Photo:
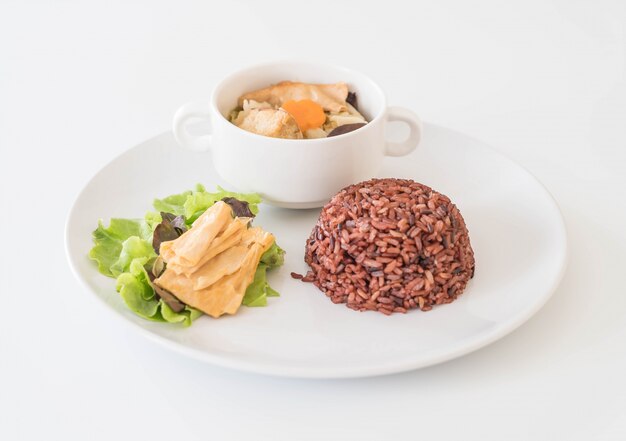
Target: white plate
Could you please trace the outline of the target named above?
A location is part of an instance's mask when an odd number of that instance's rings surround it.
[[[241,308],[237,314],[216,320],[203,316],[189,328],[143,320],[128,310],[115,290],[113,280],[100,275],[87,254],[92,245],[91,233],[100,217],[107,222],[110,217],[142,217],[151,207],[151,199],[187,190],[199,182],[210,188],[217,184],[229,187],[217,177],[206,154],[195,154],[178,148],[171,134],[163,134],[131,149],[103,168],[83,189],[69,215],[66,227],[66,247],[69,260],[76,275],[109,310],[151,339],[183,354],[214,364],[253,372],[283,376],[329,378],[371,376],[399,372],[434,364],[466,354],[499,339],[526,321],[547,301],[559,282],[566,264],[566,234],[559,209],[547,191],[525,170],[482,143],[447,129],[426,125],[424,139],[417,151],[405,158],[386,158],[380,176],[410,178],[429,185],[450,197],[460,209],[467,223],[476,259],[476,274],[463,295],[452,304],[436,307],[430,312],[415,311],[387,316],[374,312],[357,312],[333,303],[312,285],[291,279],[290,272],[306,272],[303,255],[305,241],[316,220],[319,210],[289,210],[263,205],[255,223],[274,233],[278,242],[287,252],[285,266],[270,273],[270,284],[281,293],[281,297],[270,299],[266,308]]]

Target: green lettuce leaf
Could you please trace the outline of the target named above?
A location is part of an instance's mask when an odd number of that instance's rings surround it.
[[[278,292],[272,288],[271,287],[269,284],[267,284],[266,289],[266,296],[269,297],[276,297],[280,296],[279,292]]]
[[[245,306],[253,307],[266,306],[267,304],[267,288],[269,285],[267,282],[266,275],[267,265],[263,264],[259,264],[256,270],[253,282],[248,287],[245,293],[242,303]]]
[[[144,218],[145,222],[146,222],[150,229],[150,231],[154,231],[154,230],[158,224],[162,222],[163,220],[161,216],[161,212],[151,211],[147,212]]]
[[[115,263],[110,267],[110,271],[113,276],[116,277],[125,272],[129,271],[131,263],[137,259],[142,259],[144,265],[148,263],[151,265],[152,262],[157,256],[153,248],[151,243],[137,236],[131,236],[122,243],[122,248],[120,252],[119,257]]]
[[[267,265],[268,269],[272,269],[283,265],[284,261],[284,257],[285,251],[281,248],[274,242],[270,248],[261,256],[260,262]]]
[[[182,323],[183,326],[186,327],[190,326],[194,320],[202,315],[202,312],[196,309],[186,306],[184,310],[178,313],[174,311],[165,303],[161,299],[161,314],[164,320],[165,321],[171,323]]]
[[[248,202],[251,212],[256,215],[258,212],[258,205],[261,201],[260,195],[254,193],[248,194],[232,192],[227,191],[218,186],[217,191],[212,193],[207,191],[204,186],[198,184],[194,190],[172,195],[162,199],[155,199],[153,205],[156,210],[171,213],[177,215],[185,215],[187,224],[190,225],[205,211],[218,201],[226,197],[232,197],[242,201]]]
[[[116,288],[124,301],[129,308],[138,315],[151,320],[162,321],[162,317],[159,310],[159,301],[155,296],[154,291],[150,285],[148,276],[144,266],[146,262],[145,258],[136,258],[129,264],[129,272],[122,273],[117,277]]]
[[[198,186],[194,192],[186,199],[184,206],[184,215],[188,218],[188,223],[192,223],[196,219],[205,211],[218,201],[228,197],[232,197],[242,201],[248,202],[250,210],[254,215],[258,214],[258,205],[261,201],[259,194],[248,194],[229,192],[218,186],[217,192],[213,193],[207,192],[202,186]]]
[[[228,197],[238,199],[238,200],[248,202],[250,210],[254,215],[258,214],[259,210],[257,205],[262,202],[261,197],[256,193],[243,193],[231,192],[226,190],[219,186],[217,186],[217,190],[218,190],[216,194],[218,198],[217,200],[221,200]]]
[[[161,299],[157,298],[154,291],[149,282],[149,278],[146,270],[144,266],[147,262],[145,258],[134,258],[129,266],[129,271],[119,275],[116,284],[116,288],[127,306],[135,313],[140,316],[149,320],[162,322],[179,323],[186,327],[191,325],[193,321],[203,313],[193,308],[186,306],[184,310],[178,313],[174,311]]]
[[[164,212],[171,213],[175,215],[183,215],[185,211],[184,210],[184,205],[187,198],[193,193],[190,191],[185,191],[185,192],[168,196],[162,199],[155,199],[153,202],[154,209],[160,212]]]
[[[111,219],[109,227],[105,228],[101,220],[99,221],[98,227],[93,233],[94,247],[90,250],[89,257],[97,262],[99,271],[103,274],[110,277],[114,277],[111,267],[117,263],[123,250],[123,245],[126,240],[134,236],[146,240],[151,238],[152,234],[151,228],[144,220],[122,219],[115,218]]]
[[[256,270],[253,282],[248,287],[245,293],[242,303],[244,306],[255,307],[267,305],[267,297],[274,297],[279,296],[278,292],[271,288],[267,280],[267,270],[275,267],[280,266],[284,263],[284,256],[285,252],[274,242],[270,248],[262,255],[260,262]]]

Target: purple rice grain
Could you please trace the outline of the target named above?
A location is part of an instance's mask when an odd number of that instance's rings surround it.
[[[304,276],[292,272],[292,277],[314,283],[334,303],[345,303],[349,308],[359,311],[377,311],[389,315],[395,312],[404,313],[409,309],[431,310],[434,305],[450,303],[461,294],[474,274],[475,261],[464,219],[456,206],[445,196],[424,185],[410,180],[392,179],[374,179],[344,188],[323,208],[305,248],[305,261],[312,269]]]

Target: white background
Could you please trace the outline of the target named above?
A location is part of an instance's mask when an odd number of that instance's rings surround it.
[[[215,439],[294,440],[369,439],[520,440],[626,440],[626,204],[626,7],[623,1],[415,2],[316,1],[144,2],[4,1],[0,5],[0,398],[0,439],[9,440]],[[530,170],[546,185],[560,204],[567,224],[571,255],[566,277],[549,303],[529,322],[497,343],[458,360],[407,374],[348,381],[286,380],[232,372],[184,358],[152,344],[112,319],[71,276],[63,251],[63,226],[71,203],[87,180],[117,154],[144,140],[169,129],[175,108],[190,100],[206,99],[215,83],[230,71],[260,61],[295,58],[346,65],[374,77],[388,94],[388,103],[413,108],[424,120],[462,131],[488,142]]]

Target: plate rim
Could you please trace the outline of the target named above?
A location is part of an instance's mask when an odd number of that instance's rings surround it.
[[[66,218],[64,228],[64,250],[72,273],[79,281],[81,286],[91,293],[90,298],[95,298],[115,319],[136,330],[151,342],[157,343],[168,349],[196,360],[216,366],[240,371],[277,377],[308,379],[333,379],[360,378],[396,374],[435,365],[458,358],[485,347],[511,333],[525,323],[545,305],[557,289],[565,273],[569,259],[569,244],[566,225],[560,206],[549,190],[533,173],[493,146],[472,136],[444,126],[429,123],[425,125],[465,137],[479,143],[486,149],[499,156],[525,173],[541,188],[553,206],[558,222],[561,246],[559,250],[559,270],[554,272],[550,285],[545,291],[533,304],[515,314],[513,318],[484,335],[480,334],[468,343],[464,342],[460,347],[448,346],[443,350],[428,351],[429,356],[420,355],[415,361],[410,359],[402,363],[395,362],[389,366],[382,364],[361,367],[357,370],[352,367],[323,367],[289,366],[236,360],[182,345],[153,332],[119,314],[100,296],[95,293],[79,270],[76,258],[70,251],[71,240],[70,228],[77,211],[77,203],[92,183],[105,169],[141,145],[154,142],[158,139],[173,134],[169,130],[149,138],[126,149],[108,161],[87,181],[76,195]]]

